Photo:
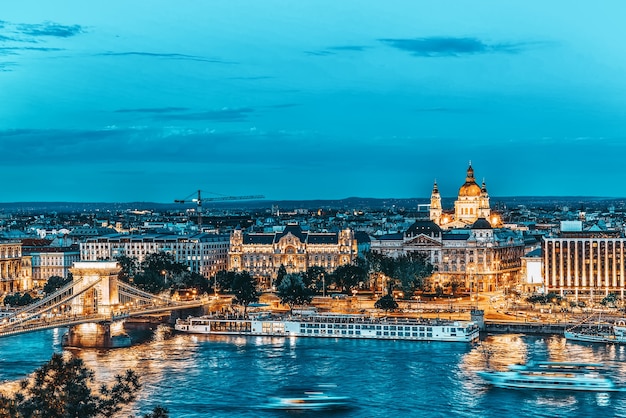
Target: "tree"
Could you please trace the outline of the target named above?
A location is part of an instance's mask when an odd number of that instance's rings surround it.
[[[167,284],[165,283],[165,279],[164,275],[156,271],[149,270],[138,274],[134,277],[134,285],[143,290],[152,293],[159,293],[168,288]]]
[[[395,279],[394,285],[399,285],[405,296],[407,297],[412,294],[415,290],[423,286],[424,279],[432,274],[433,270],[433,266],[428,262],[425,256],[419,253],[411,253],[411,254],[399,257],[395,260],[395,264],[393,272],[391,276]]]
[[[277,289],[277,294],[283,304],[287,304],[292,312],[294,305],[300,305],[311,302],[312,296],[311,291],[306,287],[302,278],[299,274],[287,274],[283,279]]]
[[[394,310],[398,308],[398,304],[395,300],[392,295],[389,294],[382,297],[378,300],[375,302],[374,307],[377,309],[381,309],[385,311],[386,312],[392,310]]]
[[[119,279],[127,283],[129,283],[135,275],[139,269],[139,265],[137,257],[131,257],[124,255],[120,255],[114,259],[120,264],[121,270],[118,276]]]
[[[179,275],[174,277],[173,281],[174,286],[179,289],[196,289],[200,295],[209,291],[210,287],[208,280],[200,274],[195,272],[186,271]]]
[[[307,269],[303,276],[303,280],[306,287],[310,289],[318,291],[323,289],[324,286],[330,284],[325,282],[325,276],[327,276],[327,272],[323,267],[319,266],[312,266]]]
[[[216,273],[214,280],[217,285],[217,288],[224,292],[228,292],[232,291],[233,285],[236,276],[236,272],[232,271],[221,270]],[[218,291],[215,288],[214,291]]]
[[[350,264],[345,264],[347,265],[342,265],[336,268],[332,276],[334,283],[344,292],[350,289],[358,287],[359,283],[364,282],[366,279],[367,275],[366,271],[362,268],[358,266]]]
[[[94,372],[85,367],[81,359],[73,357],[66,360],[62,354],[55,353],[47,363],[35,371],[31,379],[20,382],[20,390],[10,397],[0,393],[0,416],[19,418],[77,418],[112,417],[119,413],[123,407],[136,399],[136,393],[141,386],[138,377],[132,370],[128,370],[124,375],[115,376],[115,383],[110,387],[106,385],[101,385],[98,391],[94,392],[91,388],[95,383]],[[150,417],[168,418],[168,412],[157,406]]]
[[[282,282],[283,278],[287,275],[287,271],[284,265],[282,264],[281,264],[277,272],[277,277],[274,283],[274,286],[277,290],[278,288]]]
[[[236,303],[244,306],[244,314],[247,310],[247,307],[250,303],[259,301],[259,294],[256,288],[256,280],[246,271],[236,274],[233,284],[233,291]]]
[[[174,257],[170,254],[165,252],[159,252],[155,253],[149,253],[141,264],[141,270],[144,272],[150,271],[159,273],[164,272],[170,275],[180,274],[188,270],[188,267],[184,264],[175,261]]]
[[[619,299],[617,294],[613,292],[611,292],[601,300],[600,304],[604,306],[615,308],[617,303]]]
[[[39,299],[40,298],[34,298],[28,293],[14,293],[5,296],[3,301],[4,305],[16,307],[21,306],[26,306],[30,304]]]
[[[47,294],[53,293],[57,290],[69,283],[74,279],[69,275],[67,279],[59,276],[50,276],[43,288],[43,292]]]

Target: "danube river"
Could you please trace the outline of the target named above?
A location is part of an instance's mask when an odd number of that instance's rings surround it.
[[[268,398],[291,386],[336,385],[336,393],[349,396],[354,400],[354,407],[332,413],[338,417],[502,417],[506,416],[551,417],[626,416],[626,393],[556,392],[486,388],[475,372],[488,366],[502,370],[507,364],[535,360],[602,362],[611,367],[619,381],[626,382],[626,347],[566,342],[561,336],[492,335],[476,344],[452,343],[300,338],[225,337],[185,335],[159,331],[152,340],[129,348],[110,350],[73,350],[96,374],[99,382],[111,382],[114,375],[133,368],[140,376],[143,386],[137,402],[128,413],[143,414],[159,404],[169,409],[171,417],[266,417],[295,415],[262,409]],[[53,352],[61,350],[61,335],[66,330],[51,330],[0,339],[0,381],[5,382],[22,378],[49,359]],[[296,415],[319,416],[319,412],[313,413]]]

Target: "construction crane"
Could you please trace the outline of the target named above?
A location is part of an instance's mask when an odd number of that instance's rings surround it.
[[[222,201],[239,200],[244,200],[263,199],[266,197],[263,195],[233,196],[224,196],[205,198],[202,197],[202,191],[197,189],[197,197],[193,198],[196,193],[193,193],[184,199],[178,199],[173,201],[176,203],[186,203],[195,202],[197,205],[198,228],[200,231],[202,224],[202,202]]]

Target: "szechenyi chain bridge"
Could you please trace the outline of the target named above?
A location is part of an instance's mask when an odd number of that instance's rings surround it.
[[[184,301],[176,300],[169,296],[157,295],[141,290],[117,279],[121,268],[117,262],[95,261],[97,262],[76,262],[71,270],[74,280],[47,296],[4,317],[0,325],[0,337],[5,337],[53,328],[69,327],[68,338],[68,345],[87,347],[114,347],[131,343],[123,332],[123,321],[128,318],[169,312],[177,310],[199,308],[209,302],[202,298]]]

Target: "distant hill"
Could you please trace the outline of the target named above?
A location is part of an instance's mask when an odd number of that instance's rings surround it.
[[[270,209],[274,204],[283,210],[304,209],[344,209],[371,210],[396,208],[411,211],[416,210],[418,204],[429,204],[430,198],[372,198],[350,197],[345,199],[323,200],[266,200],[211,202],[203,202],[203,210],[216,209]],[[141,210],[164,211],[195,207],[194,204],[161,203],[149,202],[121,202],[117,203],[105,202],[15,202],[13,203],[0,203],[0,211],[7,213],[38,213],[53,212],[66,213],[108,211],[114,212],[128,210]],[[530,197],[491,197],[491,205],[492,209],[505,208],[511,209],[520,205],[550,209],[568,206],[570,210],[601,210],[613,206],[617,209],[623,209],[626,205],[626,198],[615,198],[575,196],[577,197],[552,196]],[[453,209],[455,197],[441,199],[444,208]]]

